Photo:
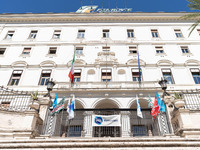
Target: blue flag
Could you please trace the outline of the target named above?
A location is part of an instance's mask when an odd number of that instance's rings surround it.
[[[75,102],[75,96],[74,94],[71,102],[71,103],[69,107],[68,118],[69,120],[74,118]]]
[[[158,93],[159,92],[156,92],[156,96],[157,100],[160,110],[160,111],[165,112],[166,112],[166,107],[163,101],[160,97]]]
[[[141,72],[140,63],[139,54],[139,50],[138,53],[138,63],[139,75],[139,82],[141,82]]]
[[[53,105],[53,109],[56,107],[57,103],[57,92],[56,94],[52,107]]]
[[[137,116],[141,118],[143,118],[143,115],[142,114],[140,104],[137,96],[136,94],[137,106]]]

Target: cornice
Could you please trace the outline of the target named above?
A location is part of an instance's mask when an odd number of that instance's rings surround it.
[[[180,19],[180,17],[190,13],[91,13],[87,14],[67,13],[48,13],[46,14],[0,14],[0,23],[49,23],[70,22],[78,22],[76,23],[85,22],[121,22],[119,23],[128,22],[160,22],[164,21],[171,22],[194,22],[194,20],[186,20]]]

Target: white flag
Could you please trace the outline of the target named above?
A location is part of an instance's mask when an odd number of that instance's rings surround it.
[[[137,104],[137,116],[141,118],[143,118],[142,111],[141,113],[141,108],[139,102],[137,95],[136,94]]]
[[[68,116],[69,114],[68,118],[69,120],[74,118],[75,102],[75,96],[74,94],[69,108],[69,113]]]
[[[67,108],[67,112],[69,115],[70,109],[70,99],[69,97]]]

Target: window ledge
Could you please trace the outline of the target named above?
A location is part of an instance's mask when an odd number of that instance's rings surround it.
[[[162,39],[158,37],[152,37],[152,40],[156,41],[160,41]]]
[[[194,55],[191,53],[182,53],[182,56],[186,56],[189,57]]]
[[[52,38],[51,41],[60,41],[60,38],[55,39],[57,38]]]
[[[57,54],[47,54],[46,57],[53,58],[53,57],[57,57]]]
[[[129,56],[138,56],[138,53],[129,53]]]
[[[166,56],[166,53],[156,53],[156,56],[164,56],[162,57]]]
[[[20,57],[27,58],[25,57],[30,57],[30,54],[21,54]]]

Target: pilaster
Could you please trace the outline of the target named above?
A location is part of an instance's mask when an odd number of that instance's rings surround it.
[[[92,130],[93,132],[92,125],[92,116],[93,112],[89,111],[85,111],[84,114],[84,126],[83,124],[84,134],[83,132],[84,136],[85,137],[92,137]]]
[[[130,130],[131,132],[130,127],[130,112],[128,111],[122,111],[121,114],[122,125],[121,126],[122,135],[120,136],[125,137],[130,137],[130,132],[131,134]]]

